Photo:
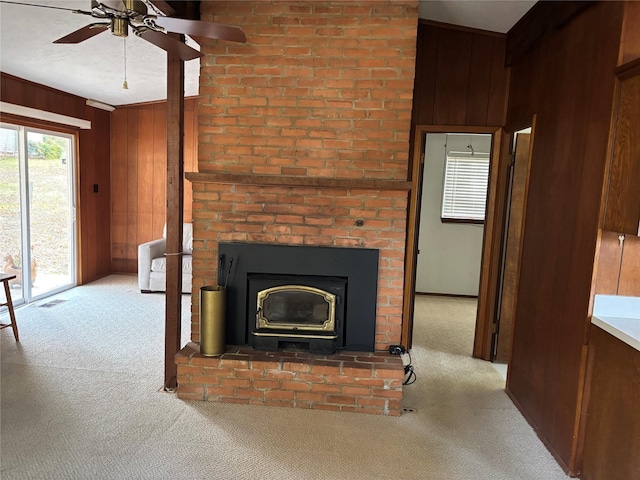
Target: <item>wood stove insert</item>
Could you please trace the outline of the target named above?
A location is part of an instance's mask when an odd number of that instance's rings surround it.
[[[231,265],[227,286],[227,299],[226,340],[228,345],[250,345],[257,349],[275,350],[295,346],[308,348],[311,353],[331,353],[337,350],[374,351],[379,251],[374,249],[234,243],[220,243],[218,252],[226,266]],[[271,299],[274,303],[269,307],[271,315],[264,324],[265,308],[259,311],[258,295],[261,291],[268,298],[275,294],[289,293],[285,296],[277,295]],[[269,290],[292,285],[299,292],[304,287],[320,290],[315,299],[306,295],[294,295],[299,300],[292,300],[291,289]],[[332,294],[335,298],[333,325],[328,318],[311,320],[307,318],[313,313],[325,312],[330,317]],[[290,310],[285,318],[278,318],[286,309]]]

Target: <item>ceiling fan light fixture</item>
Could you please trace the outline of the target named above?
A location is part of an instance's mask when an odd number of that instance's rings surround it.
[[[116,18],[112,18],[111,30],[114,35],[120,37],[128,37],[128,19]]]

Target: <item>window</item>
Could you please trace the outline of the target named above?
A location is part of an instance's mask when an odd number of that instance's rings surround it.
[[[449,151],[446,156],[443,195],[442,201],[441,220],[445,222],[484,223],[485,215],[490,157],[488,153]]]

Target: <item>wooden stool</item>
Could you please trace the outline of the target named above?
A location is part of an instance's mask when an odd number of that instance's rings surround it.
[[[7,306],[8,308],[11,323],[7,324],[0,324],[0,330],[12,326],[14,336],[16,341],[19,342],[19,338],[17,325],[10,290],[9,281],[15,279],[17,275],[11,275],[0,273],[0,281],[3,283],[6,297],[6,303],[0,303],[0,306]]]

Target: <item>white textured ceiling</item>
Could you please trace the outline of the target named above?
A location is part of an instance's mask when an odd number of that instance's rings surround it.
[[[126,71],[128,90],[122,88],[124,77],[124,41],[107,31],[78,44],[52,44],[55,40],[96,20],[66,11],[0,3],[0,71],[83,97],[90,98],[114,105],[121,105],[166,99],[166,52],[133,35],[126,38]],[[465,1],[420,1],[420,18],[505,33],[535,2],[526,0],[504,1],[487,0]],[[12,0],[18,2],[86,10],[90,10],[90,0]],[[185,63],[185,92],[186,96],[197,95],[199,60],[195,59]],[[196,43],[188,39],[189,45],[198,48]]]
[[[419,0],[419,18],[501,33],[507,33],[510,29],[536,2],[535,0],[470,0],[464,1],[454,0]]]
[[[120,105],[166,99],[166,52],[131,33],[126,39],[126,73],[128,90],[123,89],[125,41],[107,31],[78,44],[52,44],[55,40],[90,23],[100,21],[90,17],[66,11],[0,3],[0,71],[84,97],[98,100],[113,105]],[[196,95],[198,86],[199,58],[185,63],[185,95]],[[22,2],[84,10],[90,10],[90,0],[66,0],[62,1],[38,0],[17,0]],[[199,50],[198,44],[189,40],[189,45]]]

